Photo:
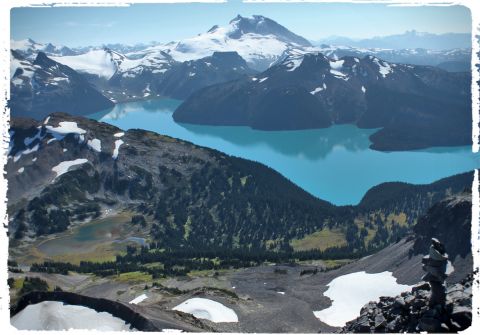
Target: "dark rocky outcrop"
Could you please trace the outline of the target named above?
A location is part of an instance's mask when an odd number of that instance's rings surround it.
[[[471,253],[471,217],[472,203],[470,191],[463,194],[448,198],[435,204],[428,211],[413,228],[413,232],[417,237],[413,249],[414,254],[424,253],[428,250],[431,239],[435,237],[444,245],[449,255],[449,259],[453,260],[458,256],[465,257]],[[455,238],[450,237],[455,236]]]
[[[391,332],[399,333],[406,332],[456,332],[464,330],[470,326],[472,321],[472,295],[473,273],[469,274],[461,282],[446,287],[444,283],[446,276],[447,257],[443,244],[433,237],[428,256],[423,257],[424,270],[428,272],[422,279],[424,280],[412,288],[411,292],[405,292],[395,297],[381,297],[378,302],[370,302],[361,309],[360,317],[346,324],[342,332],[366,333]]]
[[[423,331],[436,333],[445,332],[456,332],[464,330],[470,326],[472,321],[472,287],[473,275],[469,275],[462,282],[447,286],[445,305],[437,304],[430,307],[431,288],[429,284],[425,282],[412,288],[411,292],[405,292],[395,297],[381,297],[378,302],[370,302],[361,309],[360,317],[350,322],[342,329],[342,333],[418,333]]]

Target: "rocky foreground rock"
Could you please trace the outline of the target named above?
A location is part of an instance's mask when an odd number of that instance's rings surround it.
[[[470,326],[472,321],[472,290],[473,274],[470,274],[460,282],[449,286],[445,286],[447,258],[443,244],[433,237],[432,242],[428,255],[423,258],[424,270],[428,273],[422,278],[424,281],[414,286],[410,292],[404,292],[400,295],[395,297],[380,297],[379,302],[370,302],[361,309],[360,317],[346,324],[341,332],[367,333],[402,332],[456,332],[464,330]]]

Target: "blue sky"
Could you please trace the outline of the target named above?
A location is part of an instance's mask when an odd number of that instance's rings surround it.
[[[470,10],[461,6],[441,7],[430,6],[416,7],[391,7],[379,4],[301,3],[256,3],[243,3],[238,0],[231,0],[227,3],[207,4],[136,4],[129,7],[39,7],[13,8],[11,12],[11,38],[16,39],[31,38],[40,42],[50,42],[74,47],[110,43],[126,43],[131,44],[154,41],[167,42],[193,36],[206,31],[215,24],[224,25],[237,15],[247,16],[258,14],[266,16],[285,26],[292,31],[309,39],[314,40],[334,35],[355,38],[363,38],[401,33],[413,29],[424,32],[438,33],[471,31],[471,21]]]

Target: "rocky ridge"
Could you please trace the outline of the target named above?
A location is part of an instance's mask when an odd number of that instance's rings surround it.
[[[98,91],[80,74],[68,66],[58,63],[47,57],[45,53],[40,51],[33,62],[25,58],[13,50],[11,56],[11,64],[12,76],[10,81],[11,95],[9,106],[12,115],[40,119],[53,112],[63,112],[75,115],[85,115],[113,107],[113,103]]]
[[[291,130],[325,128],[335,124],[354,124],[363,128],[382,128],[371,136],[372,148],[379,150],[408,150],[436,146],[466,145],[471,143],[471,110],[469,92],[470,81],[468,73],[450,73],[435,67],[419,66],[390,63],[373,56],[361,58],[346,56],[337,60],[331,59],[320,53],[305,52],[301,50],[288,50],[275,64],[260,74],[210,86],[197,90],[174,111],[174,121],[198,124],[240,126],[248,126],[254,129],[267,130]]]

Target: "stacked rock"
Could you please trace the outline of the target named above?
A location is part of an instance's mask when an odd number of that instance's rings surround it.
[[[445,279],[447,278],[446,269],[447,268],[448,256],[445,251],[445,248],[441,242],[435,238],[431,238],[431,244],[428,255],[422,258],[423,270],[427,272],[423,277],[422,280],[426,281],[430,284],[431,290],[431,294],[429,304],[432,307],[437,305],[444,306],[446,301],[446,292]]]
[[[473,274],[469,274],[465,279],[458,283],[451,285],[445,290],[447,259],[444,246],[436,239],[432,239],[429,254],[422,259],[424,270],[428,273],[422,278],[425,280],[413,287],[410,292],[404,292],[396,297],[380,297],[379,302],[370,302],[363,307],[358,318],[347,323],[341,331],[343,333],[416,333],[429,332],[433,333],[456,332],[467,329],[472,324],[472,296]]]

